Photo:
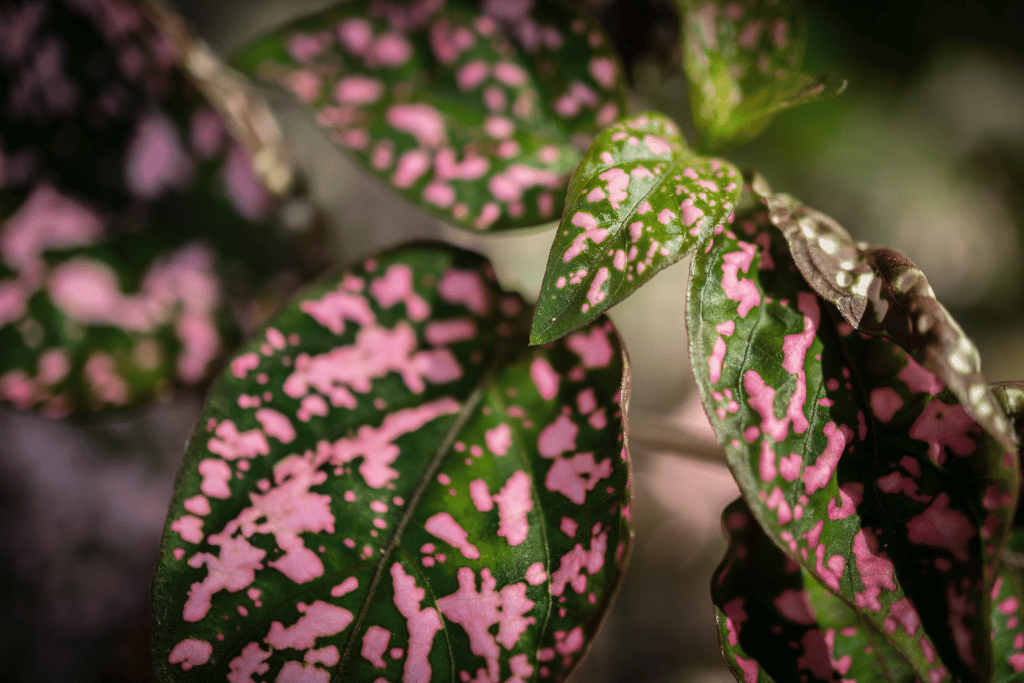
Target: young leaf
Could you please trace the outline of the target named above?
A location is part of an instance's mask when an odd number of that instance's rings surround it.
[[[331,139],[408,198],[454,224],[473,230],[496,230],[535,225],[553,220],[561,213],[567,180],[593,136],[625,112],[624,81],[613,49],[593,22],[561,2],[504,2],[452,0],[446,4],[423,0],[410,4],[358,1],[345,3],[271,33],[243,51],[234,61],[245,72],[288,90],[315,111],[318,124],[328,130]]]
[[[850,605],[900,650],[924,680],[985,680],[992,670],[988,595],[1016,501],[1019,472],[1005,433],[993,435],[972,419],[943,383],[890,340],[858,333],[810,290],[789,254],[785,239],[770,223],[767,210],[756,207],[742,214],[694,257],[687,310],[693,365],[707,411],[751,511],[774,541],[818,581]]]
[[[771,222],[783,232],[795,262],[805,280],[818,295],[834,304],[849,324],[861,332],[888,337],[909,353],[910,357],[934,374],[954,393],[968,414],[992,434],[1001,435],[1007,448],[1012,447],[1012,432],[981,372],[980,354],[973,342],[936,298],[924,274],[904,255],[894,250],[857,244],[836,221],[784,194],[772,194],[763,178],[755,177],[752,184],[753,191],[767,203]]]
[[[674,123],[660,113],[648,112],[621,122],[600,133],[573,174],[568,193],[570,200],[553,241],[531,333],[531,343],[542,343],[555,339],[597,317],[600,313],[629,296],[662,269],[678,261],[727,219],[741,194],[742,182],[738,172],[727,162],[699,157],[690,152]]]
[[[801,5],[796,0],[680,0],[683,23],[684,68],[688,79],[691,108],[701,151],[718,152],[757,137],[779,112],[802,104],[829,99],[841,93],[847,85],[846,79],[834,74],[813,77],[800,72],[806,38],[806,27]]]
[[[622,422],[628,388],[623,350],[607,318],[557,343],[530,349],[525,338],[530,312],[519,297],[501,292],[485,259],[444,245],[397,248],[314,288],[284,309],[233,361],[213,390],[184,461],[169,516],[154,585],[155,657],[159,680],[244,680],[256,672],[266,680],[374,680],[461,681],[560,680],[579,662],[620,581],[629,541],[629,463]]]
[[[198,94],[179,68],[180,56],[161,31],[130,2],[80,3],[32,1],[8,10],[0,30],[0,126],[0,401],[21,408],[35,408],[50,416],[139,403],[178,383],[192,385],[206,380],[220,355],[238,341],[238,326],[246,321],[230,312],[253,304],[254,288],[300,266],[294,250],[274,234],[281,227],[271,214],[276,201],[254,176],[248,152],[230,137],[222,120]]]
[[[769,683],[773,681],[798,681],[828,683],[839,680],[863,683],[912,683],[919,680],[904,657],[855,612],[782,552],[760,528],[741,498],[729,505],[723,513],[723,522],[730,538],[728,552],[712,578],[712,592],[723,656],[736,678],[743,683]]]

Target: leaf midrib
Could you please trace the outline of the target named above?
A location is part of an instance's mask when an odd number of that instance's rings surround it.
[[[457,416],[424,469],[397,522],[391,536],[381,552],[362,605],[352,624],[352,629],[338,663],[333,668],[331,683],[343,683],[342,673],[353,656],[353,646],[373,602],[386,566],[399,544],[426,490],[445,457],[451,449],[456,439],[474,415],[482,400],[489,384],[508,356],[510,340],[501,340],[495,353],[473,390],[465,399]]]

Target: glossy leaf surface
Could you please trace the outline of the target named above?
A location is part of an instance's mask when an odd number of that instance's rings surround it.
[[[288,90],[315,111],[317,123],[328,131],[329,137],[402,194],[448,221],[472,230],[493,230],[536,225],[556,219],[561,212],[569,176],[594,136],[624,113],[624,82],[616,56],[595,23],[560,2],[520,3],[421,0],[410,3],[358,1],[343,4],[274,32],[243,51],[234,61],[244,72]]]
[[[784,236],[771,225],[767,211],[754,205],[694,257],[688,309],[692,361],[706,409],[749,506],[772,540],[816,579],[865,618],[905,655],[923,680],[986,679],[992,667],[989,615],[990,590],[1016,501],[1019,471],[1004,434],[993,435],[972,419],[944,384],[890,340],[858,333],[810,289],[790,257]]]
[[[662,114],[648,112],[610,126],[598,136],[574,173],[567,193],[570,199],[552,245],[531,333],[532,343],[548,342],[596,318],[599,314],[630,295],[661,270],[679,260],[731,214],[743,186],[738,172],[727,162],[699,157],[689,150],[674,123]]]
[[[786,194],[772,194],[763,178],[755,177],[752,184],[753,191],[767,204],[771,222],[783,232],[794,260],[804,278],[818,295],[834,304],[845,319],[859,331],[874,335],[884,335],[906,350],[912,358],[938,377],[957,397],[967,413],[992,434],[1000,435],[1007,447],[1012,449],[1012,432],[981,371],[981,360],[977,347],[937,299],[923,272],[904,255],[894,250],[856,243],[836,221]]]
[[[525,337],[531,313],[519,297],[499,291],[489,265],[479,256],[444,246],[424,245],[387,252],[308,292],[291,304],[236,358],[214,388],[184,461],[170,512],[153,592],[158,627],[154,646],[159,680],[290,680],[387,680],[454,681],[561,680],[581,658],[621,578],[629,541],[629,467],[621,413],[626,400],[624,356],[616,332],[605,318],[551,346],[529,348]]]
[[[724,525],[730,537],[730,546],[712,581],[712,593],[723,654],[730,669],[740,683],[766,683],[786,681],[826,682],[851,681],[858,683],[913,683],[918,680],[905,658],[854,611],[781,551],[761,529],[743,501],[738,499],[723,512]]]
[[[846,87],[846,80],[832,73],[815,77],[800,72],[806,38],[806,27],[801,5],[795,0],[680,0],[683,22],[683,52],[693,117],[699,140],[698,149],[705,152],[716,152],[747,141],[759,134],[779,112],[802,104],[829,99],[841,93]]]
[[[49,416],[137,403],[176,383],[195,384],[206,379],[219,356],[236,342],[248,316],[234,313],[253,304],[254,288],[299,265],[294,253],[277,234],[273,197],[255,180],[247,151],[231,139],[220,117],[203,101],[178,67],[179,54],[157,27],[128,2],[85,3],[30,1],[0,10],[0,176],[0,400],[21,408],[37,408]]]

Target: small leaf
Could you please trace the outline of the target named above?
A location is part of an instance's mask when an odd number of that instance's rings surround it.
[[[862,683],[912,683],[918,680],[906,660],[873,628],[807,572],[785,555],[760,528],[742,499],[731,503],[723,513],[723,523],[730,537],[729,549],[712,580],[712,592],[723,656],[736,678],[743,683],[767,683],[774,681],[832,682],[841,680]]]
[[[684,68],[688,78],[691,107],[699,139],[698,150],[717,152],[748,141],[759,134],[779,112],[802,104],[829,99],[841,93],[847,85],[846,79],[834,74],[813,77],[800,72],[806,38],[806,25],[801,6],[793,0],[680,0],[683,17]]]
[[[234,62],[245,72],[286,89],[316,112],[316,120],[335,142],[406,197],[454,224],[473,230],[495,230],[536,225],[556,219],[561,211],[567,179],[595,134],[625,112],[625,83],[613,49],[593,22],[561,2],[483,2],[479,8],[467,0],[447,2],[381,3],[362,0],[343,4],[275,31],[243,51]]]
[[[58,417],[70,412],[136,405],[178,384],[193,385],[206,381],[220,356],[236,342],[247,318],[232,311],[254,308],[260,287],[274,291],[273,278],[302,272],[295,250],[280,237],[284,230],[273,215],[276,200],[255,178],[248,152],[230,137],[221,117],[202,99],[180,69],[180,55],[159,28],[129,2],[111,0],[103,4],[26,2],[3,18],[24,33],[0,58],[0,402]]]
[[[860,332],[887,337],[904,349],[914,360],[932,373],[954,393],[966,412],[990,433],[1000,438],[1007,450],[1015,446],[1013,432],[981,372],[981,360],[977,347],[937,299],[923,272],[904,255],[894,250],[854,243],[849,235],[836,221],[784,194],[772,194],[763,178],[755,177],[752,183],[753,191],[767,203],[771,222],[783,232],[795,262],[805,280],[818,295],[834,304],[846,320]]]
[[[290,305],[234,359],[212,392],[184,461],[171,507],[154,584],[157,680],[241,680],[255,672],[268,681],[303,675],[310,680],[561,680],[580,660],[621,579],[629,541],[629,463],[621,415],[626,401],[624,354],[612,325],[605,318],[560,342],[529,349],[525,334],[531,312],[518,296],[502,293],[483,258],[445,246],[423,245],[392,250],[310,290]]]
[[[890,340],[858,333],[810,290],[793,261],[783,236],[772,226],[766,209],[755,207],[742,213],[694,257],[687,309],[693,367],[710,418],[748,505],[771,539],[818,581],[850,605],[904,654],[923,680],[986,680],[993,664],[988,620],[990,593],[1001,549],[1016,503],[1019,473],[1005,434],[992,434],[972,419],[943,382]]]
[[[548,342],[596,318],[599,314],[630,295],[661,270],[679,260],[729,217],[741,193],[742,181],[737,171],[725,161],[698,157],[689,150],[675,125],[662,114],[649,112],[611,126],[598,136],[574,173],[569,189],[569,202],[554,239],[531,333],[531,343]]]

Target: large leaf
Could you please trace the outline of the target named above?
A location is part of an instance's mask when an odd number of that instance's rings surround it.
[[[662,114],[650,112],[622,121],[600,133],[574,173],[568,191],[570,199],[554,239],[531,332],[532,343],[548,342],[596,318],[599,314],[630,295],[661,270],[679,260],[727,219],[739,198],[743,184],[737,171],[724,161],[699,157],[689,150],[675,125]]]
[[[282,229],[273,215],[274,199],[254,176],[247,150],[231,139],[220,116],[198,94],[179,67],[180,55],[164,34],[131,3],[115,0],[105,3],[27,2],[0,12],[0,180],[0,400],[24,408],[35,407],[54,417],[73,411],[134,404],[175,383],[194,384],[207,379],[219,356],[238,340],[237,326],[247,324],[246,315],[231,315],[252,305],[255,287],[299,266],[296,254],[277,234]]]
[[[727,507],[723,514],[724,525],[730,537],[730,546],[712,581],[712,592],[723,655],[736,678],[743,683],[798,681],[829,683],[840,680],[862,683],[912,683],[918,680],[906,660],[876,631],[855,612],[782,552],[761,529],[743,501],[739,499]]]
[[[974,421],[943,383],[890,340],[858,333],[810,290],[790,256],[784,236],[771,225],[767,210],[756,206],[738,216],[731,230],[722,230],[694,258],[687,312],[693,365],[708,414],[751,511],[775,543],[823,585],[843,599],[904,654],[922,680],[986,680],[992,666],[989,616],[990,591],[1017,497],[1018,467],[1007,433],[993,434]]]
[[[798,0],[680,0],[683,22],[684,67],[688,79],[690,100],[701,151],[718,151],[745,142],[759,134],[780,111],[803,104],[832,98],[844,90],[848,83],[838,75],[809,76],[800,71],[806,39],[806,23]]]
[[[447,220],[472,230],[494,230],[535,225],[556,219],[561,212],[568,178],[596,133],[625,113],[624,80],[614,52],[594,22],[561,2],[515,2],[452,0],[446,3],[423,0],[410,4],[355,0],[278,29],[244,50],[234,61],[244,72],[285,88],[315,111],[316,119],[334,141],[405,196]]]
[[[562,678],[579,662],[622,576],[629,540],[629,464],[622,423],[626,397],[624,355],[615,331],[605,318],[558,343],[530,349],[525,336],[531,312],[518,296],[501,293],[489,265],[479,256],[442,246],[413,246],[386,253],[314,288],[292,303],[235,359],[212,392],[184,461],[171,507],[154,584],[155,655],[159,680],[276,680],[338,680],[495,681]]]

